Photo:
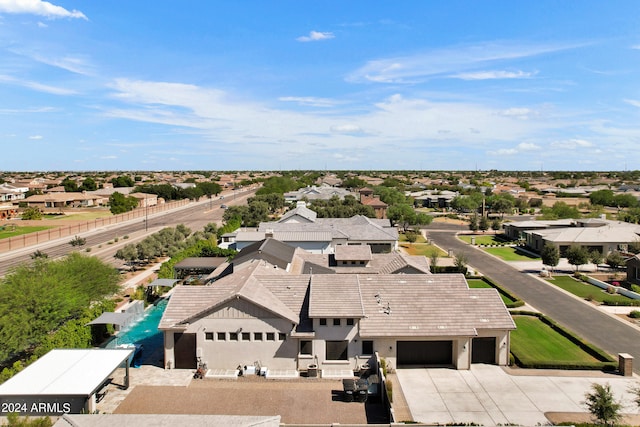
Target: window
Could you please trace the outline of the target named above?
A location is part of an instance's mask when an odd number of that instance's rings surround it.
[[[242,332],[241,338],[242,336],[242,341],[250,341],[251,333],[247,332]]]
[[[238,341],[238,333],[234,332],[230,332],[229,335],[229,340],[232,341]]]
[[[312,353],[312,341],[308,340],[301,340],[300,343],[300,354],[307,355],[311,355]]]
[[[319,322],[321,326],[326,326],[327,324],[327,319],[325,318],[320,318]]]
[[[225,341],[226,339],[226,333],[224,332],[218,332],[217,335],[217,340],[220,341]]]
[[[350,318],[346,319],[346,322],[347,326],[353,326],[354,324],[354,320],[353,318]]]
[[[333,321],[333,325],[336,326],[340,326],[341,324],[341,319],[337,318],[334,318]]]
[[[364,355],[371,355],[374,353],[373,348],[373,341],[367,340],[363,340],[362,343],[362,350],[361,354]]]
[[[286,339],[286,334],[284,333],[279,333],[278,335],[278,339],[281,341],[285,341]]]
[[[271,332],[267,332],[266,335],[266,340],[269,341],[275,341],[275,333]]]
[[[255,332],[254,335],[254,341],[262,341],[263,339],[263,334],[260,332]]]
[[[212,332],[205,332],[205,340],[213,341],[214,339],[214,333]]]
[[[348,341],[326,341],[326,360],[347,360],[347,355]]]

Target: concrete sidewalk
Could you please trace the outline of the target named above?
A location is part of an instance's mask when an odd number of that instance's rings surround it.
[[[610,384],[614,397],[623,404],[622,413],[634,415],[627,420],[634,422],[638,420],[638,407],[634,402],[634,397],[629,391],[630,386],[639,386],[638,377],[625,377],[598,372],[572,371],[548,371],[514,370],[491,365],[473,364],[470,370],[438,369],[398,369],[396,373],[414,421],[433,424],[462,423],[476,423],[487,426],[514,424],[528,426],[549,424],[551,420],[544,413],[561,413],[578,418],[589,412],[583,402],[593,383]],[[509,370],[519,375],[509,375]]]

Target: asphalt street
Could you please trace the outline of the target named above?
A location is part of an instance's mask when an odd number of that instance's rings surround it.
[[[425,229],[430,240],[445,251],[465,252],[470,266],[497,282],[503,287],[557,322],[578,334],[588,341],[615,356],[619,353],[628,353],[636,359],[633,371],[640,374],[640,331],[629,324],[621,321],[581,300],[575,298],[525,272],[522,272],[497,258],[490,255],[457,239],[456,230],[461,231],[461,227],[444,226],[435,223]]]

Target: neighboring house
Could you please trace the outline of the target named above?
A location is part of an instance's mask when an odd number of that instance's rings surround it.
[[[109,199],[112,194],[117,192],[127,197],[135,187],[113,187],[112,183],[107,183],[105,187],[92,191],[87,191],[86,194],[96,197],[96,206],[107,206],[109,203]]]
[[[0,185],[0,202],[16,202],[16,205],[20,201],[25,199],[25,193],[29,191],[28,187],[22,187],[4,183]]]
[[[335,187],[325,184],[318,186],[310,186],[290,192],[284,193],[285,202],[289,203],[299,201],[305,199],[309,201],[316,200],[329,200],[335,197],[337,197],[342,200],[345,196],[350,195],[356,198],[356,194],[352,193],[345,189]]]
[[[547,242],[559,249],[562,257],[568,248],[574,245],[584,247],[590,251],[597,250],[605,256],[614,251],[626,251],[629,244],[640,240],[640,225],[602,219],[591,219],[547,221],[528,221],[524,223],[513,223],[505,225],[505,231],[510,238],[524,238],[527,248],[539,253]]]
[[[627,278],[627,282],[638,285],[640,285],[640,255],[637,254],[627,260],[626,265]]]
[[[374,210],[377,219],[386,219],[386,212],[388,205],[379,199],[379,197],[373,195],[373,190],[365,187],[359,190],[361,204],[367,206],[371,206]]]
[[[86,207],[97,206],[102,197],[78,192],[73,192],[71,193],[53,193],[38,195],[33,195],[25,199],[25,201],[29,207],[37,207],[42,209],[53,208],[78,207]]]
[[[262,240],[268,237],[272,237],[296,247],[300,247],[314,253],[332,253],[335,247],[341,244],[352,245],[369,245],[373,253],[389,252],[397,250],[398,232],[396,228],[392,226],[389,220],[383,219],[374,219],[359,215],[349,218],[317,218],[317,214],[300,203],[298,207],[288,212],[279,220],[275,222],[263,222],[255,229],[241,229],[236,232],[235,243],[235,249],[240,250],[251,244]]]
[[[460,193],[447,190],[440,191],[430,190],[426,190],[412,193],[407,194],[414,199],[416,205],[428,208],[441,209],[449,209],[451,202]]]
[[[137,192],[135,193],[130,193],[129,196],[136,198],[138,201],[138,207],[142,208],[154,206],[158,205],[159,198],[156,194],[152,194]]]
[[[438,366],[469,370],[471,363],[509,364],[509,333],[516,327],[496,289],[470,289],[462,274],[315,274],[299,274],[293,271],[297,266],[284,260],[299,251],[268,240],[252,251],[257,257],[239,254],[233,261],[233,272],[206,286],[176,286],[159,325],[164,334],[166,368],[195,369],[198,357],[212,369],[230,370],[259,361],[260,365],[269,369],[304,371],[314,364],[322,371],[347,371],[355,369],[377,352],[391,366]],[[353,252],[354,258],[363,259],[366,254]]]
[[[0,205],[0,220],[4,220],[9,219],[16,216],[18,212],[18,210],[15,206],[11,205]]]

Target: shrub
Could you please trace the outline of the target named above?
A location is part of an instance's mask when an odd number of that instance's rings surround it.
[[[633,318],[634,319],[640,318],[640,311],[638,310],[633,310],[629,313],[629,317]]]
[[[607,293],[611,294],[615,294],[616,292],[616,290],[614,286],[608,286],[606,290],[607,292]]]
[[[387,396],[389,400],[389,402],[393,403],[393,384],[392,382],[387,380],[385,383],[386,384],[386,388]]]

